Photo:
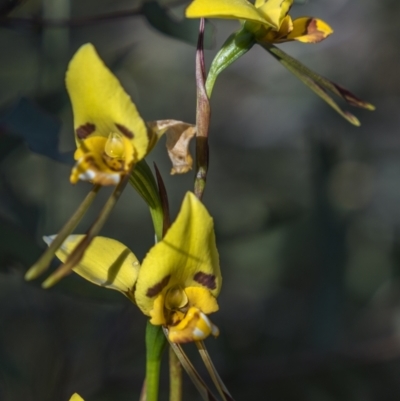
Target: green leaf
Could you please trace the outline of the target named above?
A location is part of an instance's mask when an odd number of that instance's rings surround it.
[[[226,41],[212,62],[207,78],[206,85],[207,96],[210,98],[216,80],[219,74],[234,62],[250,50],[255,43],[255,39],[254,34],[243,28],[243,29],[231,35]]]

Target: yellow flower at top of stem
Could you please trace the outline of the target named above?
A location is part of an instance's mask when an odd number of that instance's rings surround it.
[[[293,20],[288,13],[293,3],[293,0],[256,0],[254,5],[246,0],[193,0],[186,10],[186,17],[191,18],[216,18],[237,19],[243,21],[247,30],[253,32],[258,42],[278,43],[296,40],[305,43],[316,43],[324,39],[333,32],[332,28],[326,23],[319,19],[311,17],[303,17]]]

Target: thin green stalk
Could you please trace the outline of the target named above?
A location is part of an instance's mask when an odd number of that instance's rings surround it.
[[[158,401],[159,385],[160,368],[161,362],[161,358],[157,360],[148,360],[146,364],[146,401]]]
[[[162,354],[167,343],[161,326],[154,326],[148,320],[146,330],[146,401],[158,401],[159,383],[161,360]]]
[[[169,401],[182,401],[182,366],[174,350],[169,346],[169,359],[170,381],[170,392]]]
[[[144,159],[136,165],[131,174],[129,179],[130,183],[141,196],[149,207],[150,212],[152,219],[157,242],[162,239],[164,227],[164,214],[163,203],[161,199],[158,187],[151,170]],[[158,401],[160,368],[161,364],[161,358],[167,342],[161,326],[155,326],[147,321],[146,332],[146,377],[144,387],[145,389],[141,396],[141,400],[152,401]]]
[[[77,226],[93,202],[101,187],[99,185],[95,185],[91,190],[73,215],[60,231],[51,244],[46,250],[35,264],[26,272],[25,277],[26,280],[33,280],[47,270],[56,252],[65,240],[73,231]]]

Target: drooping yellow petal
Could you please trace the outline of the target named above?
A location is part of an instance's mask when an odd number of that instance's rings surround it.
[[[266,19],[264,15],[257,10],[255,6],[246,0],[194,0],[188,7],[186,10],[186,17],[191,18],[199,18],[203,17],[208,18],[238,19],[256,22],[266,25],[271,25],[269,20]]]
[[[123,244],[111,238],[99,237],[95,237],[85,253],[83,258],[78,265],[73,268],[75,272],[87,280],[97,285],[111,289],[117,290],[130,297],[134,286],[136,282],[140,265],[135,255]],[[56,254],[56,255],[63,263],[83,237],[83,235],[70,235],[64,242]],[[44,241],[49,245],[55,236],[44,237]]]
[[[258,11],[269,21],[271,25],[279,29],[283,20],[288,13],[293,3],[293,0],[268,0],[258,8]]]
[[[66,84],[72,105],[74,117],[74,125],[77,144],[89,136],[99,136],[108,137],[110,133],[116,132],[120,133],[131,141],[134,148],[135,163],[143,158],[147,153],[149,140],[146,126],[130,97],[124,90],[118,80],[101,60],[92,44],[84,44],[75,54],[70,62],[66,77]]]
[[[83,401],[85,400],[76,393],[74,394],[73,394],[69,401]]]
[[[135,296],[136,302],[145,315],[151,315],[155,299],[162,293],[166,293],[170,288],[179,287],[184,290],[189,287],[199,287],[207,289],[213,296],[217,296],[220,290],[222,278],[220,273],[218,252],[216,247],[213,220],[202,203],[197,199],[193,193],[188,192],[184,199],[180,212],[163,239],[152,248],[146,256],[142,264],[136,287]]]
[[[304,17],[293,20],[293,30],[289,33],[284,41],[296,40],[305,43],[317,43],[323,40],[331,34],[333,33],[333,29],[329,25],[323,21],[319,19],[307,17]]]
[[[282,22],[280,29],[277,31],[271,30],[267,31],[265,35],[257,37],[258,42],[273,43],[281,43],[295,40],[304,43],[316,43],[321,41],[333,33],[332,28],[322,20],[309,17],[303,17],[292,21],[289,15],[287,15]]]

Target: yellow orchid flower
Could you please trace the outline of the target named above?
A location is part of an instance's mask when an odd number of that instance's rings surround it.
[[[120,291],[136,303],[143,313],[151,318],[150,322],[155,325],[167,326],[170,341],[178,343],[202,340],[211,334],[215,336],[219,334],[218,328],[212,324],[207,315],[218,310],[217,297],[220,291],[222,279],[219,264],[218,252],[216,247],[213,220],[202,203],[192,193],[188,192],[176,219],[167,232],[163,239],[150,250],[144,259],[140,268],[136,258],[123,244],[108,238],[96,237],[85,253],[84,257],[73,270],[92,283]],[[55,255],[64,262],[83,236],[69,236]],[[46,243],[51,243],[53,237],[46,237]]]
[[[210,334],[218,335],[218,330],[205,315],[219,310],[216,298],[220,291],[222,279],[220,273],[218,252],[216,248],[213,221],[203,204],[192,193],[188,192],[184,199],[180,212],[163,239],[152,248],[143,260],[136,285],[135,297],[137,304],[143,313],[151,317],[150,322],[155,325],[166,325],[169,330],[169,339],[173,342],[185,342],[203,339]]]
[[[77,147],[74,157],[77,162],[71,172],[70,181],[74,184],[79,180],[89,181],[101,185],[115,185],[119,183],[122,176],[130,172],[132,166],[145,157],[152,149],[161,135],[166,133],[168,142],[168,149],[173,166],[173,172],[184,173],[191,169],[192,160],[187,147],[174,149],[175,144],[186,143],[189,134],[193,137],[195,130],[192,125],[174,120],[163,120],[146,123],[140,116],[136,107],[117,79],[99,57],[93,45],[89,43],[81,46],[70,61],[66,77],[66,85],[71,101],[74,118],[74,130]],[[187,162],[182,166],[182,159]]]
[[[216,18],[237,19],[245,21],[245,28],[254,33],[258,42],[278,43],[296,40],[305,43],[316,43],[324,39],[333,32],[332,28],[322,20],[310,17],[303,17],[292,20],[288,13],[293,3],[293,0],[256,0],[254,5],[246,0],[194,0],[186,10],[186,17],[191,18]]]
[[[90,181],[96,184],[105,185],[114,185],[118,183],[123,175],[129,172],[133,164],[144,158],[148,151],[152,139],[145,124],[130,97],[124,90],[118,80],[105,65],[99,57],[92,44],[86,44],[78,49],[70,62],[66,76],[66,84],[73,109],[75,138],[78,147],[74,156],[77,162],[72,171],[70,179],[72,183],[82,180]]]
[[[73,394],[69,401],[83,401],[85,400],[76,393],[74,394]]]

